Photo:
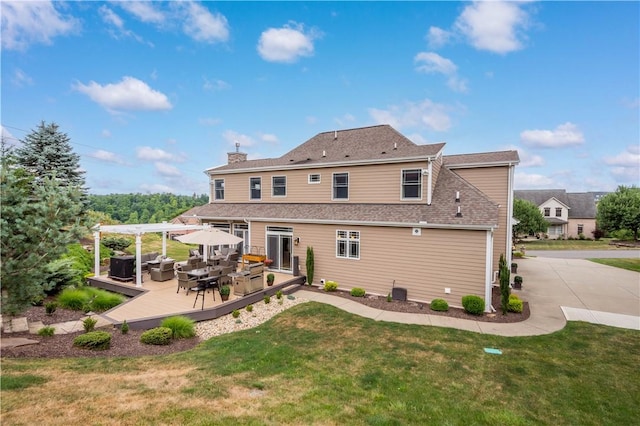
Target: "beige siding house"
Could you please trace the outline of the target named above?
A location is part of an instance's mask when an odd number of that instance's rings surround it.
[[[315,262],[314,282],[333,279],[342,288],[362,287],[369,293],[387,295],[393,286],[405,288],[409,299],[427,303],[436,298],[443,298],[453,306],[460,306],[462,295],[474,294],[487,299],[487,311],[491,308],[491,291],[500,254],[504,253],[510,262],[513,179],[514,167],[520,162],[516,151],[444,156],[444,144],[417,145],[388,125],[368,127],[320,133],[279,158],[248,160],[242,152],[229,152],[229,164],[206,170],[210,178],[210,204],[190,209],[185,215],[227,230],[246,239],[240,250],[249,251],[262,250],[273,262],[272,269],[293,274],[297,260],[301,274],[305,274],[306,249],[313,246]]]

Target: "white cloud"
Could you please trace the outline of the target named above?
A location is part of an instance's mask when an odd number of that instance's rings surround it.
[[[433,52],[420,52],[414,57],[414,61],[417,65],[415,70],[425,73],[440,73],[446,75],[456,74],[457,70],[457,66],[452,61]]]
[[[143,22],[159,24],[165,22],[165,14],[153,6],[156,4],[148,1],[123,1],[117,3],[119,6]]]
[[[166,185],[160,184],[142,184],[141,183],[140,188],[143,192],[151,194],[160,193],[175,193],[175,189],[171,187]]]
[[[521,49],[523,45],[521,39],[524,35],[520,32],[528,26],[529,17],[527,12],[522,9],[523,4],[516,2],[492,1],[477,1],[465,8],[454,24],[454,28],[467,37],[473,47],[480,50],[486,50],[496,53],[504,54]]]
[[[317,123],[318,120],[317,117],[313,116],[306,116],[305,118],[305,122],[308,124],[313,124]]]
[[[263,32],[260,37],[257,48],[259,55],[266,61],[274,62],[291,63],[297,61],[300,57],[311,56],[314,54],[314,46],[313,41],[321,35],[316,31],[312,30],[305,33],[303,24],[299,24],[294,22],[291,22],[281,28],[270,28]]]
[[[219,118],[209,117],[205,118],[199,118],[199,120],[198,121],[200,125],[209,126],[214,126],[219,124],[223,121]]]
[[[139,42],[144,42],[144,40],[139,36],[132,31],[125,29],[124,22],[115,12],[105,5],[102,5],[99,9],[100,14],[105,22],[115,28],[115,30],[109,30],[110,35],[116,39],[118,39],[121,37],[129,37],[133,38]]]
[[[141,160],[146,161],[175,161],[182,162],[186,160],[183,155],[177,155],[173,154],[161,149],[154,148],[147,146],[143,146],[136,149],[136,157]]]
[[[33,85],[33,79],[23,71],[20,69],[16,69],[13,76],[12,80],[11,80],[14,85],[18,87],[22,87],[26,85]]]
[[[3,0],[0,4],[2,48],[13,50],[26,50],[31,44],[40,43],[50,45],[54,37],[75,33],[80,30],[80,21],[70,16],[64,16],[59,13],[54,6],[54,2],[48,1],[18,1],[8,2]]]
[[[120,156],[112,152],[107,151],[103,150],[99,150],[90,155],[93,158],[107,162],[118,164],[126,164],[125,160]]]
[[[457,92],[467,92],[467,80],[460,78],[457,74],[457,66],[450,60],[434,52],[419,52],[414,58],[414,63],[416,63],[416,71],[429,74],[437,73],[448,76],[447,82],[447,86],[451,89]]]
[[[225,16],[219,13],[212,13],[206,8],[200,4],[192,2],[179,4],[183,6],[184,17],[183,30],[188,36],[199,42],[211,43],[224,42],[228,40],[229,36],[229,27],[228,22]]]
[[[181,176],[182,174],[176,167],[160,161],[155,163],[155,166],[156,170],[160,175],[165,176],[170,176],[174,177]]]
[[[236,142],[240,143],[240,147],[249,147],[255,145],[255,141],[251,137],[237,132],[232,130],[228,130],[223,133],[222,137],[227,143],[235,148]]]
[[[338,125],[342,126],[351,125],[349,124],[355,122],[356,119],[352,114],[346,113],[344,115],[340,117],[334,118],[334,120]]]
[[[113,84],[107,84],[103,86],[93,81],[86,85],[78,82],[72,87],[76,90],[87,95],[94,101],[110,111],[131,110],[167,110],[173,108],[167,97],[167,96],[160,92],[152,89],[144,82],[133,77],[125,76],[120,82]]]
[[[403,105],[391,105],[385,110],[370,108],[369,113],[377,124],[388,124],[398,129],[406,127],[426,127],[432,130],[441,132],[448,130],[451,126],[451,120],[447,112],[448,107],[442,104],[433,103],[429,98],[417,103],[413,102],[407,102]]]
[[[640,180],[640,146],[636,145],[629,145],[625,151],[612,157],[604,157],[605,164],[609,165],[611,174],[616,180],[617,182],[635,184],[637,185]]]
[[[430,48],[435,49],[442,47],[447,44],[454,34],[438,27],[431,26],[428,33],[426,37]]]
[[[203,77],[204,81],[203,87],[205,90],[218,91],[229,89],[231,88],[231,85],[226,82],[222,80],[218,79],[211,81],[209,80],[205,77]]]
[[[270,143],[277,143],[278,141],[278,139],[276,135],[272,134],[260,134],[260,137],[262,141]]]
[[[111,132],[107,129],[103,129],[101,133],[101,136],[104,138],[110,138],[112,136]]]
[[[554,186],[554,180],[544,175],[538,174],[529,174],[521,172],[516,172],[514,175],[514,186],[518,189],[537,189],[550,188]]]
[[[554,148],[580,145],[584,143],[584,137],[578,126],[572,123],[568,122],[557,126],[555,130],[526,130],[520,133],[521,141],[527,146],[543,148]]]

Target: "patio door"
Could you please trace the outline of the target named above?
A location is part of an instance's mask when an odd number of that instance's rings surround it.
[[[250,250],[248,250],[249,244],[249,232],[247,224],[235,224],[233,232],[235,236],[242,238],[245,240],[236,245],[236,249],[240,257],[244,254]]]
[[[273,260],[271,269],[288,272],[288,271],[292,271],[292,260],[293,252],[292,248],[293,244],[293,229],[284,227],[267,227],[266,252],[268,258]]]

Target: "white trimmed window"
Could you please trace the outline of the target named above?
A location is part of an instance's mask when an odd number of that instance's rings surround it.
[[[358,231],[336,230],[336,256],[339,258],[360,259],[360,232]]]
[[[546,217],[550,217],[550,209],[549,207],[545,207],[544,210],[544,216]]]
[[[402,170],[402,199],[422,199],[422,169],[408,169],[406,170]]]
[[[321,175],[319,174],[309,174],[308,177],[308,183],[311,184],[319,184],[321,181]]]
[[[214,199],[217,200],[224,200],[224,179],[215,179],[214,182]]]
[[[261,198],[261,178],[259,177],[251,177],[250,180],[250,199],[253,200],[260,200]]]
[[[348,200],[349,196],[349,177],[348,173],[333,173],[333,200]]]
[[[272,179],[272,196],[277,197],[282,197],[286,196],[286,176],[273,176]]]
[[[555,212],[556,217],[561,217],[562,215],[562,208],[560,207],[556,207]]]

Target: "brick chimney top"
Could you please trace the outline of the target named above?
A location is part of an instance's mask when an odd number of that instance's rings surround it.
[[[236,151],[237,152],[229,152],[228,155],[228,164],[232,164],[240,162],[243,162],[247,160],[247,154],[245,153],[240,152]]]

